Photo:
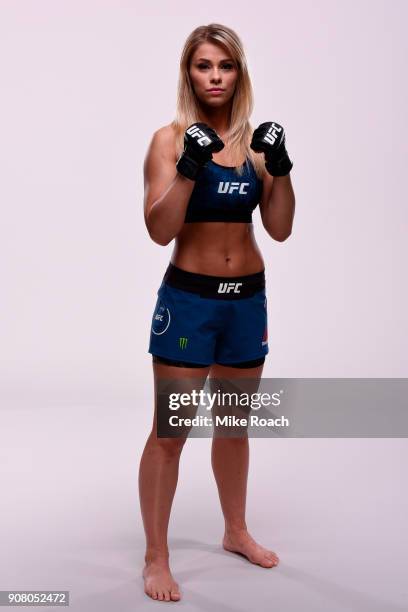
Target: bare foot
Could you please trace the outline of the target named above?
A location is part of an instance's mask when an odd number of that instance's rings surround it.
[[[250,561],[255,564],[261,565],[262,567],[269,568],[276,566],[279,562],[279,558],[274,552],[263,547],[254,540],[246,530],[242,530],[235,532],[230,532],[225,534],[223,540],[223,548],[228,551],[233,552],[237,552],[245,556]]]
[[[173,578],[169,568],[168,561],[163,559],[164,560],[159,560],[147,562],[143,570],[143,576],[145,583],[145,593],[155,600],[166,601],[179,601],[181,597],[178,585]]]

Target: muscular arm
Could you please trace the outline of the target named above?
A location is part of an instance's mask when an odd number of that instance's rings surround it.
[[[285,241],[291,234],[295,210],[295,196],[291,182],[290,175],[273,177],[265,172],[264,184],[260,207],[262,222],[266,230],[271,237],[278,241]]]
[[[164,246],[177,236],[183,226],[187,207],[195,182],[184,177],[176,171],[176,166],[174,136],[171,127],[167,126],[155,132],[150,143],[144,162],[144,218],[150,237],[157,243]]]

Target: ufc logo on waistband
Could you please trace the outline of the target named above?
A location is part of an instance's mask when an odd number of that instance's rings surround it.
[[[211,143],[211,139],[202,132],[197,126],[194,125],[192,126],[186,130],[189,135],[197,139],[197,141],[200,145],[201,146],[206,146],[206,145]]]
[[[247,194],[247,191],[245,190],[249,185],[249,183],[231,182],[226,181],[228,182],[220,182],[218,188],[218,193],[226,193],[230,194],[234,192],[234,191],[238,191],[239,194]]]
[[[268,130],[267,134],[265,135],[264,140],[265,141],[271,144],[274,144],[279,134],[282,130],[284,128],[280,127],[277,127],[273,122],[272,125]]]
[[[219,284],[218,293],[228,293],[232,291],[235,293],[240,293],[240,289],[239,288],[242,284],[242,282],[234,283],[235,282],[231,282],[227,283],[221,283]]]

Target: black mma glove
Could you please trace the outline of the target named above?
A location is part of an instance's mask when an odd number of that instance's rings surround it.
[[[253,134],[250,146],[255,152],[264,152],[265,164],[268,173],[274,176],[283,176],[288,174],[294,165],[289,158],[285,146],[285,135],[284,128],[275,122],[266,122],[259,125]]]
[[[224,148],[224,144],[214,130],[204,123],[194,123],[185,130],[184,141],[184,150],[176,164],[177,171],[184,176],[192,180],[196,180],[198,172],[208,161],[212,159],[212,153],[220,151]]]

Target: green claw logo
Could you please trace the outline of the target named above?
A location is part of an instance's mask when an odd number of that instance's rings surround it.
[[[188,338],[184,337],[180,337],[179,340],[179,346],[181,349],[185,349],[187,346]]]

